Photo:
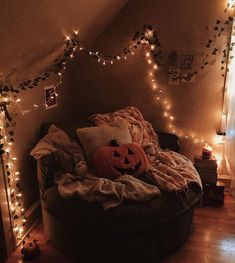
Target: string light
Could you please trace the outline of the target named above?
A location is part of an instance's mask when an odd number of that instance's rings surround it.
[[[22,192],[19,183],[20,177],[20,172],[15,170],[14,162],[18,159],[16,157],[12,157],[12,148],[14,144],[14,141],[12,141],[12,136],[8,137],[8,133],[13,135],[13,131],[6,131],[12,128],[11,122],[7,119],[8,127],[6,129],[6,118],[2,112],[0,121],[1,131],[1,144],[8,146],[2,149],[4,151],[2,155],[4,165],[5,173],[7,176],[7,183],[8,181],[7,189],[9,204],[13,225],[13,229],[15,233],[17,243],[22,242],[23,236],[25,229],[24,227],[26,222],[26,219],[22,202]],[[10,98],[4,98],[0,97],[4,101],[10,101]],[[19,100],[16,101],[19,102]]]
[[[1,143],[7,146],[3,155],[3,160],[5,164],[5,169],[8,176],[8,188],[7,192],[9,196],[9,205],[12,213],[13,225],[13,229],[16,234],[17,241],[21,241],[23,237],[24,227],[26,220],[22,203],[22,194],[19,186],[20,172],[15,170],[15,163],[17,159],[16,157],[12,156],[12,148],[14,144],[11,137],[8,136],[4,116],[2,111],[0,122],[1,135]],[[144,33],[145,39],[138,40],[140,44],[146,46],[148,50],[145,54],[150,70],[149,74],[151,78],[151,85],[152,89],[155,94],[155,101],[161,102],[163,110],[163,116],[168,120],[167,125],[172,133],[182,134],[180,135],[186,139],[192,139],[196,143],[204,143],[204,138],[198,138],[195,134],[187,135],[184,134],[174,126],[175,117],[172,113],[173,109],[172,105],[166,97],[162,98],[163,89],[159,89],[156,83],[157,82],[152,71],[158,70],[158,63],[151,59],[152,52],[156,51],[156,45],[152,43],[148,40],[154,36],[154,30],[148,28]],[[134,49],[137,47],[135,41],[125,49],[123,54],[107,58],[102,57],[99,53],[90,51],[81,45],[77,38],[78,34],[78,30],[74,30],[74,34],[71,36],[66,36],[65,39],[66,46],[64,54],[66,54],[66,58],[60,59],[55,59],[59,68],[58,71],[53,72],[58,74],[59,79],[55,86],[57,88],[62,83],[63,75],[63,71],[66,70],[67,57],[71,59],[75,57],[77,50],[82,51],[93,57],[95,57],[98,63],[100,63],[104,66],[108,64],[113,65],[115,60],[127,60],[129,54],[135,55]],[[23,110],[20,105],[21,99],[9,96],[5,97],[0,96],[3,102],[13,102],[21,111],[23,115],[32,111],[27,109]],[[10,92],[19,89],[25,89],[25,86],[35,85],[39,84],[36,77],[34,80],[30,80],[22,83],[15,88],[11,85],[7,86]],[[50,75],[51,71],[49,70],[37,78],[41,79],[47,79]],[[235,0],[227,0],[228,7],[234,7]],[[33,108],[38,110],[42,106],[46,106],[44,102],[43,104],[34,104]],[[57,97],[58,93],[55,92],[51,98]]]
[[[195,144],[204,142],[204,139],[198,137],[194,134],[190,135],[186,135],[175,126],[173,122],[175,121],[175,117],[172,113],[173,109],[172,104],[169,103],[169,99],[165,97],[166,98],[162,98],[162,93],[164,92],[160,89],[157,89],[156,80],[154,77],[153,70],[157,71],[158,67],[157,63],[156,62],[155,64],[151,58],[151,52],[147,51],[145,54],[146,59],[148,64],[150,68],[149,73],[148,73],[150,77],[151,83],[154,83],[151,86],[153,91],[158,93],[156,97],[155,95],[155,101],[161,103],[163,109],[163,113],[162,116],[166,119],[168,124],[165,125],[170,129],[170,133],[176,134],[182,138],[189,139],[191,139],[193,142]],[[145,42],[146,48],[151,50],[155,49],[155,46],[147,42],[146,44]]]

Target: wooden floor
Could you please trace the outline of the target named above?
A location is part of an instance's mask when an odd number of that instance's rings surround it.
[[[229,193],[226,193],[225,202],[224,206],[219,208],[205,207],[196,208],[194,222],[195,227],[194,230],[190,236],[188,241],[180,251],[160,262],[165,263],[235,263],[235,200],[231,197]],[[41,250],[41,255],[33,262],[44,263],[72,263],[74,262],[68,259],[56,249],[50,241],[48,241],[42,229],[42,224],[38,224],[31,233],[31,237],[38,240]],[[6,262],[7,263],[18,263],[27,262],[21,260],[21,255],[18,248]]]

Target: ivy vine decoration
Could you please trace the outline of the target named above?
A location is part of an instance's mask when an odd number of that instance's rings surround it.
[[[24,91],[28,89],[32,89],[37,87],[40,86],[40,83],[46,80],[53,74],[58,74],[60,77],[62,73],[66,68],[66,64],[74,57],[79,45],[79,41],[77,37],[77,33],[76,35],[75,32],[71,38],[67,38],[64,43],[65,47],[61,55],[60,55],[55,59],[53,63],[49,68],[42,72],[41,72],[31,79],[25,80],[19,83],[9,83],[11,84],[4,83],[0,84],[0,94],[2,94],[6,95],[9,93],[19,93],[20,91]]]
[[[19,171],[15,171],[14,163],[17,159],[12,155],[11,148],[15,141],[14,136],[15,135],[14,130],[16,123],[13,118],[16,117],[16,112],[15,114],[9,113],[8,108],[10,105],[10,101],[0,101],[0,110],[2,114],[0,130],[0,151],[1,155],[2,155],[8,188],[8,193],[10,210],[11,212],[13,229],[16,235],[17,242],[22,240],[23,236],[24,227],[26,222],[26,219],[22,201],[22,189],[20,184]]]
[[[213,28],[213,36],[209,39],[207,44],[206,45],[207,50],[208,48],[208,53],[205,60],[203,65],[201,66],[201,70],[203,70],[209,63],[208,61],[209,55],[213,56],[217,55],[219,51],[221,51],[219,47],[215,45],[218,38],[222,36],[222,34],[228,30],[231,26],[233,22],[233,18],[234,17],[230,16],[225,19],[225,21],[217,20]],[[220,71],[221,69],[221,75],[224,79],[226,71],[228,71],[227,64],[229,52],[233,49],[234,43],[230,43],[232,39],[229,39],[229,40],[226,44],[225,48],[224,48],[221,53],[222,55]]]
[[[161,62],[162,56],[162,52],[160,49],[161,45],[160,40],[158,36],[158,33],[156,29],[154,29],[152,25],[143,25],[142,30],[141,32],[136,32],[135,36],[133,37],[133,41],[137,42],[136,43],[136,45],[143,45],[148,44],[150,47],[150,52],[152,56],[153,62],[159,66],[162,66]]]

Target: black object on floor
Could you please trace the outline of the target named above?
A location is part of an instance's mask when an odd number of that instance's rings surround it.
[[[225,184],[219,181],[215,184],[205,184],[203,187],[204,191],[203,196],[203,203],[204,205],[213,206],[220,206],[224,204],[224,188]]]

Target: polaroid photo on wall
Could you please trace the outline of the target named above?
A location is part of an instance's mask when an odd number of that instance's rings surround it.
[[[57,101],[56,87],[53,85],[48,86],[44,87],[44,91],[45,105],[46,109],[50,109],[58,106]]]

